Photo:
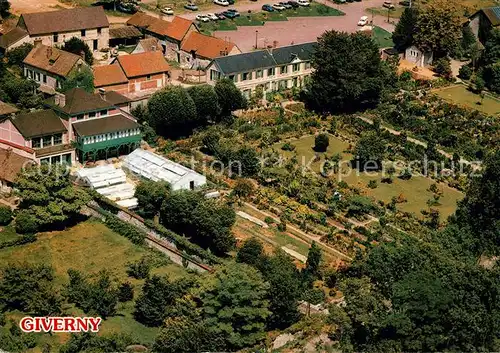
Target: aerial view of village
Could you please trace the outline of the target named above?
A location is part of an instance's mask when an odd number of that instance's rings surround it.
[[[203,353],[500,352],[500,0],[0,0],[0,353],[99,353],[110,352]]]

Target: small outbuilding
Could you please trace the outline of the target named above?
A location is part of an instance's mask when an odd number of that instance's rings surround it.
[[[409,46],[405,51],[405,60],[416,64],[416,66],[421,67],[426,67],[432,65],[433,59],[433,52],[431,51],[426,51],[422,50],[415,46]]]

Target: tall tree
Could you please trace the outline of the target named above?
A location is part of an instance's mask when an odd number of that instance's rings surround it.
[[[82,40],[78,38],[74,37],[72,37],[72,38],[65,42],[62,48],[62,50],[73,53],[80,56],[83,54],[85,59],[85,62],[87,62],[87,64],[92,65],[93,63],[94,57],[93,59],[93,54],[88,45]]]
[[[213,86],[206,84],[204,85],[195,85],[189,88],[188,87],[188,92],[195,104],[198,118],[199,125],[205,125],[210,120],[214,121],[220,112],[220,107],[218,101],[218,97]]]
[[[386,148],[384,140],[380,138],[379,134],[372,132],[368,132],[362,134],[355,147],[354,155],[356,159],[356,163],[359,163],[359,169],[362,170],[369,169],[373,169],[378,170],[382,168],[382,163],[384,156]]]
[[[17,193],[21,200],[18,210],[17,219],[22,213],[25,219],[30,218],[34,221],[38,229],[46,229],[56,226],[63,225],[78,219],[80,213],[81,207],[91,200],[86,191],[73,185],[69,180],[69,176],[64,166],[49,166],[44,164],[40,166],[31,166],[25,169],[18,177],[15,182]],[[16,229],[19,225],[22,230],[22,224],[16,224]]]
[[[244,242],[240,249],[239,249],[236,257],[236,261],[240,263],[245,263],[259,269],[259,265],[264,261],[265,255],[262,243],[256,238],[252,237]]]
[[[496,28],[496,29],[491,30],[489,37],[485,44],[484,48],[484,52],[483,56],[484,66],[497,63],[500,61],[500,29]]]
[[[65,92],[73,88],[79,87],[83,89],[87,92],[93,94],[95,90],[94,85],[94,78],[93,73],[91,69],[87,67],[83,67],[76,70],[73,70],[68,76],[62,83],[60,91]]]
[[[434,52],[437,57],[442,57],[454,52],[459,44],[459,39],[461,35],[462,28],[460,11],[458,6],[454,1],[440,0],[435,0],[420,8],[414,33],[414,44],[422,50],[426,50]]]
[[[220,116],[225,117],[230,116],[232,112],[236,110],[245,108],[247,106],[247,102],[241,91],[237,88],[232,80],[225,78],[217,81],[214,88],[217,95],[220,108]]]
[[[204,284],[201,296],[203,318],[207,326],[214,335],[222,337],[225,343],[225,349],[232,350],[237,350],[247,347],[251,347],[263,340],[265,336],[265,324],[270,313],[268,309],[269,304],[266,298],[268,287],[257,270],[245,264],[231,263],[217,269]]]
[[[155,182],[156,181],[143,180],[137,185],[134,196],[138,199],[138,203],[146,217],[152,217],[159,213],[162,205],[166,197],[169,195],[171,188],[169,183],[163,181]]]
[[[403,50],[412,45],[413,43],[413,38],[418,16],[418,11],[417,7],[412,7],[410,8],[405,8],[401,17],[397,24],[393,33],[392,38],[396,48],[399,50]]]
[[[336,112],[353,111],[378,104],[384,85],[384,73],[377,45],[370,37],[358,32],[353,34],[333,31],[327,31],[318,39],[318,43],[312,59],[312,65],[315,70],[312,75],[312,79],[306,89],[304,98],[308,107],[319,112]]]
[[[180,136],[190,132],[196,125],[197,115],[195,103],[184,88],[180,86],[169,86],[155,93],[148,102],[149,120],[149,124],[153,127],[159,135],[166,136]]]
[[[304,278],[307,283],[311,283],[315,280],[322,278],[320,267],[321,263],[321,256],[322,258],[321,250],[314,240],[309,250],[305,268],[303,271]]]
[[[31,43],[25,43],[20,46],[14,49],[7,52],[6,55],[9,65],[13,65],[22,66],[22,64],[24,60],[34,47]]]

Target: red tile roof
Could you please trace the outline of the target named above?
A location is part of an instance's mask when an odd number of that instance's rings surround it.
[[[28,158],[21,156],[17,154],[10,148],[8,149],[0,148],[0,178],[9,182],[14,182],[20,172],[31,164],[34,164],[34,161]],[[5,141],[0,141],[3,143]]]
[[[233,43],[219,38],[209,36],[196,32],[191,32],[183,41],[181,46],[181,50],[188,52],[195,52],[197,56],[209,59],[213,59],[217,57],[228,55],[231,50],[237,46]]]
[[[94,76],[94,85],[96,88],[113,85],[127,83],[128,80],[120,65],[117,63],[110,65],[98,66],[93,68]]]
[[[171,22],[165,21],[149,15],[142,13],[137,12],[127,21],[127,25],[130,25],[146,29],[150,32],[162,36],[166,36],[174,39],[180,41],[184,38],[193,23],[191,20],[185,19],[181,17],[175,16]]]
[[[159,50],[154,52],[147,52],[135,54],[120,56],[117,59],[126,76],[129,78],[165,72],[168,72],[170,69],[169,65]]]

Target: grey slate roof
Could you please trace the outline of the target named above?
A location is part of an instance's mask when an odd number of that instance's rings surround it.
[[[316,44],[315,42],[306,43],[277,48],[270,50],[263,50],[241,54],[219,57],[212,62],[217,65],[222,72],[227,75],[237,73],[249,71],[288,64],[296,57],[303,61],[306,60],[310,60]]]
[[[20,114],[12,118],[11,119],[12,123],[23,136],[27,139],[37,136],[42,136],[67,131],[67,129],[60,119],[55,113],[54,111],[49,109],[50,110],[43,110],[24,114]]]
[[[3,35],[0,36],[0,48],[6,49],[10,46],[14,44],[26,36],[28,36],[28,33],[23,29],[19,27],[15,27],[15,28],[8,32]]]

